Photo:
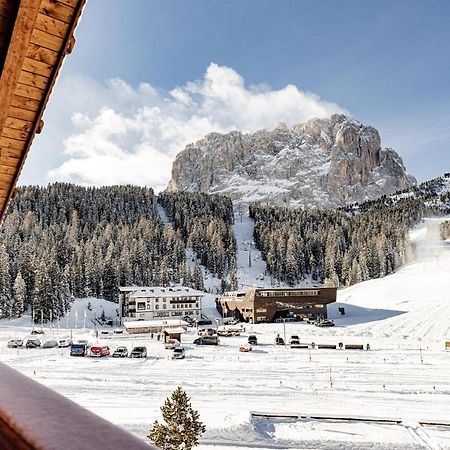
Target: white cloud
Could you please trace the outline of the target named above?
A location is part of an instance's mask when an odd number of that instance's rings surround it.
[[[58,131],[50,130],[46,138],[39,139],[38,146],[55,155],[47,159],[46,171],[49,180],[68,181],[91,185],[130,184],[148,185],[160,190],[165,188],[170,178],[171,164],[176,154],[189,143],[194,142],[210,132],[225,132],[235,129],[250,132],[263,128],[272,128],[281,121],[291,124],[302,122],[313,117],[327,117],[336,112],[346,112],[337,105],[323,100],[317,95],[299,90],[295,85],[289,85],[276,91],[265,85],[246,86],[244,79],[232,68],[211,64],[207,69],[203,79],[187,83],[167,93],[159,91],[145,82],[134,88],[121,79],[113,79],[104,84],[82,77],[65,78],[56,94],[57,100],[48,114],[60,125]],[[71,118],[70,130],[62,123],[69,113]]]

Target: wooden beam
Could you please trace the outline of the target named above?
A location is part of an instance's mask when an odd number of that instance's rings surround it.
[[[51,75],[53,67],[52,65],[42,61],[26,57],[23,64],[23,69],[26,71],[48,77]]]
[[[39,110],[39,101],[25,97],[17,95],[15,95],[11,103],[12,106],[22,108],[31,111],[35,111],[35,112]]]
[[[66,5],[56,0],[42,0],[42,4],[40,10],[41,13],[50,17],[52,17],[68,24],[70,24],[73,18],[74,14],[74,8]]]
[[[58,52],[53,51],[40,46],[36,44],[30,43],[29,47],[28,47],[26,56],[30,59],[38,61],[47,65],[48,66],[53,66],[57,63],[58,59]]]
[[[0,165],[16,168],[12,181],[9,186],[5,206],[0,207],[0,222],[4,214],[5,209],[11,197],[20,174],[29,149],[35,136],[42,128],[42,117],[67,51],[74,43],[73,33],[77,25],[86,0],[69,0],[65,1],[49,0],[22,0],[21,4],[27,2],[39,3],[37,10],[33,10],[34,15],[33,26],[35,28],[38,13],[68,24],[66,34],[63,40],[58,36],[34,29],[27,35],[26,45],[23,46],[22,63],[18,69],[48,78],[46,89],[42,89],[37,85],[44,79],[37,77],[34,84],[31,77],[26,83],[18,83],[19,73],[15,81],[15,91],[10,102],[10,106],[14,107],[15,114],[22,111],[36,111],[35,117],[30,121],[34,124],[29,133],[19,129],[1,126],[0,135],[0,149],[6,148],[12,150],[1,157]],[[45,60],[40,56],[47,54],[41,50],[43,46],[48,46],[47,55],[57,55],[56,61]],[[14,158],[14,150],[23,150],[18,158]],[[23,133],[28,133],[26,140],[22,141]],[[2,136],[3,129],[7,132],[9,137]],[[41,37],[46,42],[40,43]]]
[[[2,130],[14,95],[20,72],[24,62],[26,50],[30,41],[39,10],[40,4],[40,0],[22,0],[20,3],[18,13],[8,49],[7,55],[0,78],[0,135]]]
[[[44,31],[38,29],[34,29],[32,35],[31,42],[42,47],[55,51],[60,51],[63,41],[61,38]]]
[[[68,25],[66,23],[54,18],[52,18],[41,13],[38,16],[36,23],[36,29],[37,29],[50,34],[58,37],[62,39],[66,36],[67,30]]]
[[[24,85],[30,86],[44,90],[46,89],[48,81],[48,78],[37,74],[35,74],[25,71],[21,70],[19,77],[18,82]]]
[[[25,109],[19,108],[20,107],[11,106],[10,110],[9,111],[9,117],[20,119],[27,121],[33,121],[35,118],[35,113],[36,112]]]
[[[0,137],[0,148],[8,148],[20,150],[23,150],[25,146],[25,142],[19,140],[8,138],[1,136]]]
[[[25,97],[27,98],[36,100],[40,102],[44,97],[45,95],[45,90],[30,86],[22,84],[18,82],[17,82],[15,94],[19,96]]]
[[[7,148],[4,148],[0,149],[0,156],[2,157],[15,158],[19,159],[22,153],[22,150],[13,149]],[[7,173],[10,174],[12,173],[8,170]],[[4,173],[2,172],[0,171],[0,173]]]
[[[2,137],[4,137],[21,141],[26,141],[30,133],[26,131],[22,131],[4,126],[2,130]]]
[[[0,164],[0,173],[5,174],[14,175],[15,173],[15,169],[10,167],[2,166]],[[2,149],[0,149],[0,158],[1,156],[1,155],[4,150]]]
[[[5,127],[6,127],[28,132],[32,130],[33,124],[32,122],[23,120],[8,116],[5,122]]]

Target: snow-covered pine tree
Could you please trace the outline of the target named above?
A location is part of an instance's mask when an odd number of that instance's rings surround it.
[[[24,310],[24,306],[26,297],[26,287],[25,282],[22,276],[20,271],[19,271],[14,282],[13,291],[12,315],[16,317],[20,317]]]
[[[233,290],[237,290],[238,288],[238,281],[237,277],[236,270],[233,269],[230,274],[230,289]]]
[[[194,268],[193,277],[193,285],[194,289],[196,289],[202,291],[204,290],[204,283],[202,270],[198,264],[196,264]]]
[[[0,317],[11,317],[11,279],[9,271],[9,256],[4,245],[0,245]]]
[[[199,413],[192,408],[190,399],[182,388],[179,386],[165,402],[161,409],[164,422],[166,422],[161,424],[156,420],[148,436],[151,443],[157,446],[162,450],[190,450],[198,444],[199,439],[206,429],[202,422],[199,419]]]

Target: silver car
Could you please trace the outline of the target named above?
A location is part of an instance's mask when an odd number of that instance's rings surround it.
[[[172,355],[172,359],[184,359],[185,357],[185,350],[183,347],[179,347],[174,349]]]

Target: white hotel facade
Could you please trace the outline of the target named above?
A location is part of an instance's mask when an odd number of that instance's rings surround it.
[[[200,319],[202,311],[202,301],[204,293],[188,287],[179,286],[177,287],[132,287],[119,287],[119,307],[120,321],[152,320],[171,319],[181,319],[186,316],[196,319]]]

